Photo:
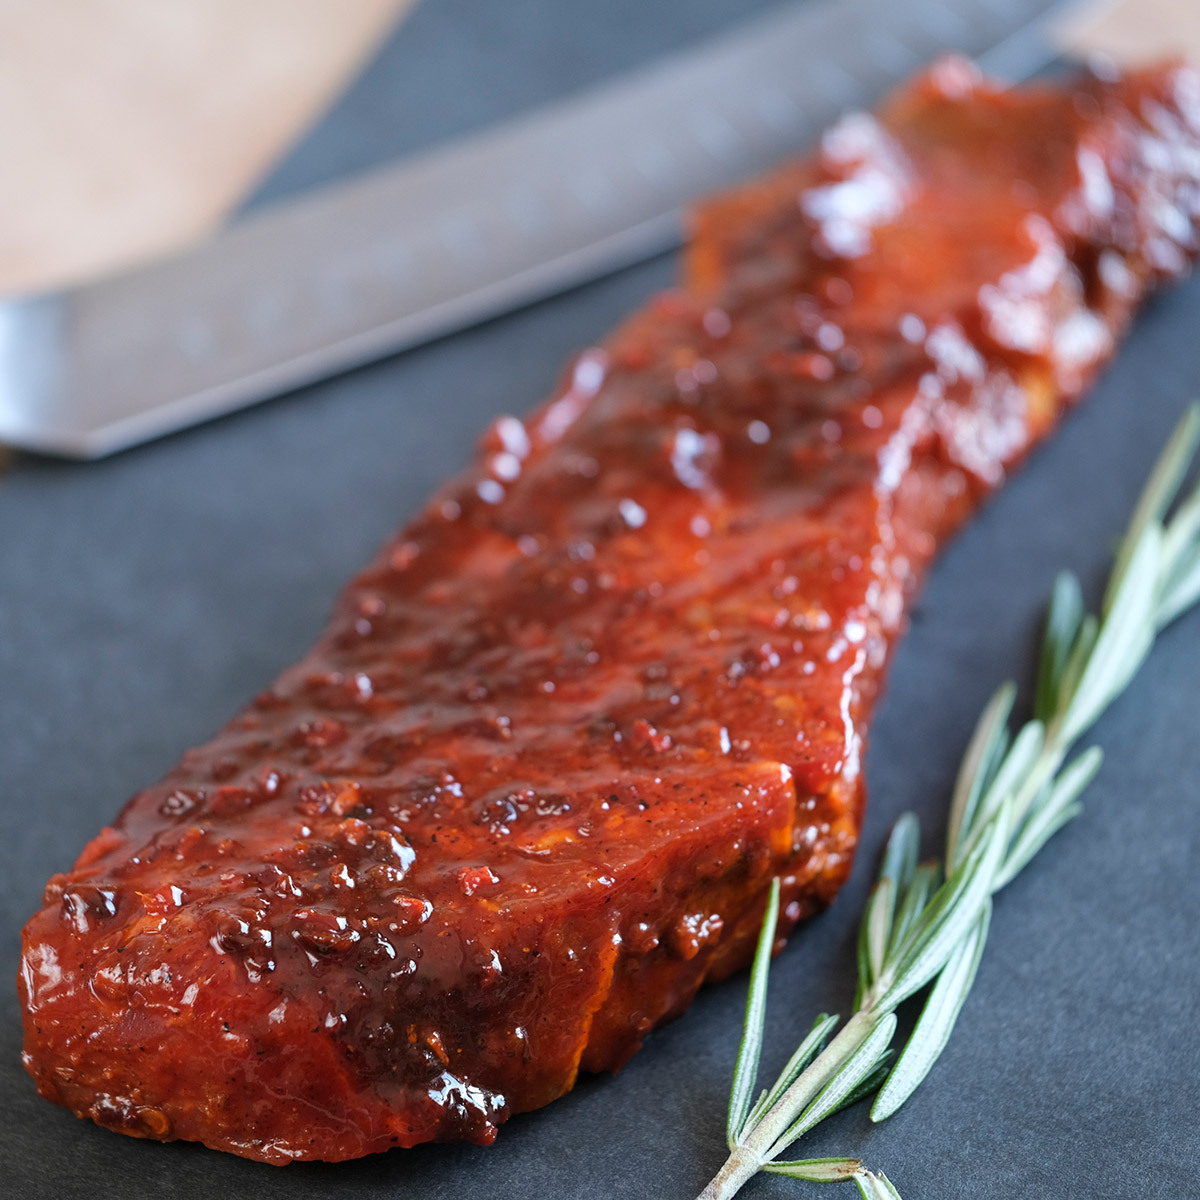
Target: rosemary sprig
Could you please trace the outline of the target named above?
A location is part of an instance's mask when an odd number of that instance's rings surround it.
[[[787,1147],[831,1114],[875,1092],[871,1120],[882,1121],[897,1111],[926,1076],[948,1041],[984,950],[994,895],[1013,879],[1058,830],[1082,810],[1078,797],[1099,769],[1102,753],[1094,747],[1067,761],[1072,748],[1138,672],[1160,630],[1200,600],[1200,485],[1166,518],[1200,442],[1200,407],[1192,405],[1181,420],[1142,492],[1117,556],[1098,615],[1085,613],[1079,583],[1069,572],[1059,576],[1053,589],[1040,656],[1033,716],[1013,736],[1009,721],[1017,690],[1010,681],[997,690],[981,716],[959,769],[948,820],[945,863],[918,864],[919,824],[913,813],[900,817],[891,834],[858,938],[858,985],[852,1017],[830,1041],[838,1018],[821,1014],[775,1083],[752,1105],[765,1019],[767,983],[779,901],[779,880],[773,882],[752,970],[743,1034],[733,1080],[727,1126],[728,1159],[699,1200],[728,1200],[759,1170],[814,1182],[855,1182],[864,1200],[900,1200],[894,1185],[853,1159],[782,1159]],[[930,985],[918,1022],[895,1061],[891,1046],[899,1003]]]

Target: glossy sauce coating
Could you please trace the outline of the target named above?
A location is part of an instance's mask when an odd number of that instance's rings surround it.
[[[525,421],[502,417],[485,436],[477,459],[348,586],[319,645],[207,744],[130,803],[66,874],[54,877],[24,934],[25,1061],[44,1096],[135,1136],[191,1139],[265,1161],[341,1159],[438,1138],[489,1142],[507,1115],[544,1104],[571,1087],[579,1070],[618,1068],[656,1025],[682,1011],[702,982],[745,965],[772,875],[784,877],[782,932],[830,901],[850,870],[862,811],[864,727],[907,602],[935,550],[1092,378],[1149,286],[1186,269],[1200,212],[1200,87],[1194,74],[1169,66],[1127,79],[998,94],[951,60],[896,94],[878,117],[852,114],[828,132],[816,157],[714,201],[697,213],[682,288],[655,299],[602,346],[580,354],[554,398]]]

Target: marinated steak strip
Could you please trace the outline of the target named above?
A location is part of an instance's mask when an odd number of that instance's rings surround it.
[[[349,586],[316,649],[158,784],[136,796],[66,874],[54,877],[24,934],[25,1061],[43,1095],[130,1135],[191,1139],[266,1162],[347,1158],[439,1138],[490,1142],[500,1121],[562,1095],[582,1070],[617,1069],[656,1025],[684,1011],[699,985],[748,961],[771,876],[783,875],[783,932],[832,900],[851,867],[862,811],[864,727],[907,602],[937,547],[1088,384],[1149,287],[1186,269],[1200,207],[1200,84],[1182,68],[1012,92],[989,89],[964,62],[946,61],[896,95],[877,117],[850,115],[827,133],[817,156],[712,202],[697,213],[682,288],[656,298],[603,345],[579,356],[553,399],[524,422],[505,416],[487,433],[476,461]]]

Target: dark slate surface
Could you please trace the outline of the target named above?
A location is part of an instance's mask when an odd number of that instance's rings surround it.
[[[568,352],[601,334],[672,273],[665,259],[245,414],[93,466],[18,459],[0,484],[0,972],[13,978],[19,929],[51,871],[64,868],[129,793],[153,779],[307,647],[341,583],[462,459],[491,414],[525,409],[548,390]],[[1083,816],[1000,899],[977,985],[937,1072],[896,1119],[873,1129],[860,1108],[829,1123],[809,1144],[810,1153],[859,1153],[891,1175],[907,1199],[968,1197],[1184,1197],[1200,1192],[1200,1028],[1197,1021],[1200,825],[1200,614],[1168,632],[1141,677],[1094,734],[1108,754]],[[852,991],[852,938],[871,863],[892,819],[909,806],[925,816],[932,851],[955,767],[975,715],[998,680],[1013,672],[1024,684],[1041,602],[1059,566],[1075,567],[1094,590],[1147,466],[1200,380],[1200,280],[1156,302],[1089,403],[943,556],[897,656],[867,762],[872,794],[859,868],[833,910],[809,924],[775,965],[766,1067],[780,1064],[817,1010],[844,1011]],[[546,1111],[513,1119],[493,1148],[429,1147],[339,1166],[263,1167],[191,1146],[134,1142],[93,1127],[38,1099],[19,1063],[19,1024],[13,988],[0,988],[0,1194],[29,1198],[406,1197],[656,1197],[689,1200],[722,1159],[723,1109],[746,981],[707,989],[685,1018],[656,1034],[620,1077],[591,1079]],[[277,196],[563,93],[767,5],[723,0],[597,6],[428,0],[354,89],[263,190]],[[747,1188],[747,1197],[804,1195],[804,1185],[764,1177]]]

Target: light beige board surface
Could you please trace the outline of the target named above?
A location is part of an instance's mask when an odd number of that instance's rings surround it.
[[[0,143],[6,181],[0,192],[0,294],[43,289],[86,278],[184,244],[218,223],[353,76],[412,0],[0,0]]]
[[[1073,53],[1102,53],[1124,65],[1137,65],[1170,55],[1184,55],[1200,66],[1200,0],[1098,0],[1082,5],[1067,16],[1059,29],[1059,44]]]

